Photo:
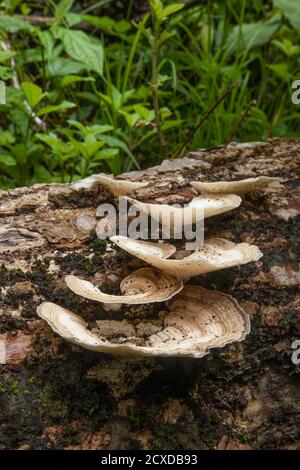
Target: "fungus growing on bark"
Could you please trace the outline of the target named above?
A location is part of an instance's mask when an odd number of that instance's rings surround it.
[[[243,340],[249,332],[250,327],[248,315],[242,310],[234,299],[227,295],[218,292],[210,291],[198,286],[185,286],[183,290],[167,303],[169,311],[164,318],[162,330],[146,337],[130,337],[123,339],[123,343],[116,343],[109,341],[97,329],[97,334],[88,329],[88,324],[79,316],[68,310],[50,302],[43,303],[37,308],[38,315],[46,321],[54,331],[68,341],[89,350],[130,357],[157,356],[170,356],[201,357],[208,353],[211,348],[222,347],[229,343]],[[112,320],[112,327],[116,322]]]
[[[237,181],[229,181],[207,182],[194,181],[190,183],[193,187],[193,188],[202,193],[221,194],[234,194],[243,195],[249,192],[257,190],[263,190],[267,186],[272,183],[279,180],[280,178],[263,176],[260,176],[255,178],[249,178]]]
[[[166,204],[153,204],[141,202],[129,197],[126,198],[132,205],[142,212],[145,213],[162,224],[167,223],[172,227],[176,218],[184,222],[186,213],[190,212],[191,208],[197,209],[202,209],[201,213],[199,213],[200,219],[206,218],[232,210],[240,205],[241,201],[240,197],[234,194],[217,195],[206,197],[201,196],[193,199],[185,208],[181,208]],[[197,213],[196,210],[192,212],[192,220],[189,222],[193,223],[197,221]]]
[[[92,187],[96,182],[99,183],[111,192],[116,197],[130,194],[141,188],[142,188],[148,185],[148,183],[133,182],[128,180],[117,180],[112,177],[105,174],[99,173],[101,174],[96,174],[73,183],[72,187],[77,190],[84,189],[88,189]]]
[[[122,236],[114,236],[110,239],[121,248],[134,256],[165,272],[172,274],[180,279],[185,279],[202,274],[244,264],[253,261],[257,261],[262,255],[257,246],[246,243],[240,243],[236,244],[230,241],[220,238],[214,238],[206,240],[201,250],[196,250],[189,255],[182,259],[168,259],[157,256],[154,252],[156,247],[163,247],[165,244],[158,244],[135,240]]]
[[[149,268],[142,268],[130,274],[121,281],[120,288],[123,295],[112,295],[104,293],[88,281],[84,280],[72,275],[67,276],[65,279],[67,286],[76,294],[88,299],[109,304],[139,304],[165,301],[171,298],[183,288],[182,282],[175,277],[171,275],[155,269]]]

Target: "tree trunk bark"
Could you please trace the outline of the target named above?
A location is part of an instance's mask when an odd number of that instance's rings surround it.
[[[149,186],[138,191],[137,198],[144,201],[164,203],[186,203],[196,195],[189,183],[193,180],[227,180],[262,175],[282,177],[282,183],[267,191],[248,194],[239,209],[206,221],[206,233],[239,242],[244,241],[257,244],[264,256],[258,262],[201,276],[194,281],[199,285],[231,294],[251,316],[252,331],[245,341],[213,352],[201,359],[158,359],[134,362],[122,361],[108,355],[93,353],[67,343],[54,333],[36,314],[36,307],[44,300],[53,301],[89,318],[96,314],[101,318],[114,317],[114,312],[105,312],[99,304],[78,298],[66,289],[63,276],[73,273],[107,289],[116,289],[123,277],[143,263],[117,249],[108,250],[95,234],[96,219],[95,209],[102,202],[113,202],[113,196],[99,184],[76,192],[70,185],[40,185],[0,192],[0,371],[0,448],[7,449],[227,449],[300,448],[300,367],[292,361],[292,342],[300,338],[300,315],[297,288],[300,279],[296,240],[299,230],[299,195],[297,185],[297,171],[299,167],[300,141],[273,139],[263,143],[239,144],[192,152],[180,160],[166,161],[155,168],[121,175],[134,181],[150,181]],[[136,308],[123,306],[120,316],[125,318],[140,311]]]

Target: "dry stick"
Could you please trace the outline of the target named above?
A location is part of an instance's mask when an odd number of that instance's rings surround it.
[[[32,24],[37,24],[35,25],[52,23],[56,20],[55,19],[54,17],[48,17],[46,16],[44,17],[32,15],[22,15],[16,14],[15,17],[28,22]]]
[[[237,133],[241,127],[248,114],[252,107],[256,105],[257,101],[256,100],[252,100],[243,113],[241,117],[231,132],[229,137],[224,147],[224,149],[226,149],[228,145],[232,142],[234,137]]]
[[[233,90],[236,86],[236,83],[233,83],[225,92],[213,105],[204,115],[199,122],[190,132],[184,141],[179,146],[173,155],[172,158],[177,158],[182,152],[187,145],[193,137],[196,132],[203,124],[208,118],[210,115],[215,109]]]

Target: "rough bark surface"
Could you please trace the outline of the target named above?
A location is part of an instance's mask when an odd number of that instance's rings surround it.
[[[300,141],[274,139],[264,143],[242,144],[208,150],[196,150],[180,160],[162,162],[160,166],[141,172],[133,172],[123,176],[134,181],[151,181],[150,187],[141,189],[136,195],[139,200],[169,203],[187,203],[195,194],[188,181],[197,179],[207,181],[265,175],[282,177],[282,183],[267,191],[248,194],[238,210],[210,219],[206,226],[207,233],[236,241],[254,242],[263,251],[264,257],[257,262],[195,278],[192,283],[232,294],[251,315],[252,331],[245,341],[213,352],[201,359],[159,359],[126,363],[108,355],[92,353],[69,344],[53,333],[46,323],[37,317],[36,308],[43,300],[51,300],[82,315],[87,319],[114,317],[114,312],[105,312],[98,303],[78,298],[66,289],[63,276],[70,273],[86,278],[109,292],[116,291],[122,277],[143,264],[117,248],[107,252],[105,243],[100,242],[95,235],[95,210],[99,203],[114,201],[113,196],[98,185],[89,190],[74,191],[69,185],[40,185],[0,192],[0,372],[0,448],[7,449],[236,449],[279,448],[300,449],[300,367],[292,363],[292,342],[300,337],[300,315],[297,288],[300,275],[297,260],[297,237],[299,233],[299,195],[297,191],[297,171],[299,167]],[[151,309],[146,306],[123,307],[117,318],[139,315],[142,319],[151,316]]]

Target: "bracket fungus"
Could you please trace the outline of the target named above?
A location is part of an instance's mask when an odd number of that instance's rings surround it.
[[[196,209],[201,209],[200,219],[206,218],[232,210],[238,207],[241,203],[241,198],[234,194],[222,194],[206,197],[202,196],[195,198],[184,208],[174,206],[166,204],[154,204],[141,202],[129,197],[126,198],[132,205],[142,212],[145,213],[162,224],[171,222],[169,223],[172,228],[176,219],[183,222],[185,221],[185,213],[189,213],[190,209],[195,209],[192,213],[192,220],[189,222],[193,223],[197,221],[197,214]]]
[[[168,259],[157,256],[154,252],[156,246],[161,248],[165,244],[158,244],[135,240],[122,236],[115,236],[110,239],[120,247],[132,255],[167,273],[172,274],[180,279],[185,279],[202,274],[244,264],[253,261],[257,261],[262,255],[257,246],[246,243],[240,243],[236,244],[228,240],[220,238],[214,238],[206,240],[201,250],[197,250],[184,258],[180,259]]]
[[[162,242],[156,243],[131,238],[119,235],[110,237],[111,241],[130,254],[152,266],[140,268],[123,279],[120,284],[121,295],[113,295],[104,293],[90,282],[72,275],[65,277],[67,286],[76,294],[90,300],[102,302],[104,309],[118,308],[122,304],[136,305],[159,302],[166,302],[167,311],[159,311],[156,319],[152,321],[139,321],[138,314],[127,319],[118,320],[109,318],[95,321],[89,324],[78,315],[56,304],[45,302],[38,307],[37,311],[39,316],[48,322],[52,329],[69,342],[93,351],[108,353],[129,358],[157,356],[203,357],[211,348],[222,347],[229,343],[243,340],[250,330],[249,317],[231,296],[218,292],[208,290],[196,285],[183,285],[183,281],[198,275],[259,260],[262,254],[257,246],[246,243],[236,243],[220,238],[208,238],[199,249],[192,251],[177,251],[174,245]],[[193,187],[204,194],[193,199],[185,209],[165,204],[152,204],[144,203],[128,197],[127,200],[139,210],[162,224],[168,223],[175,238],[175,219],[180,220],[185,225],[185,210],[189,209],[190,223],[198,222],[198,217],[205,218],[226,212],[240,206],[241,200],[240,195],[262,187],[278,179],[261,176],[240,181],[210,183],[192,182]],[[100,183],[116,196],[127,195],[149,184],[114,179],[110,176],[98,174],[73,184],[74,189],[89,188],[96,182]],[[190,208],[203,209],[201,216],[196,210],[191,213]]]
[[[37,310],[39,316],[48,322],[53,330],[69,342],[89,350],[108,353],[125,357],[166,356],[201,357],[208,353],[211,348],[222,347],[229,343],[243,340],[250,330],[249,317],[239,306],[233,298],[225,294],[208,290],[198,286],[185,286],[183,290],[167,303],[169,312],[165,315],[162,330],[146,337],[127,337],[120,343],[114,343],[98,332],[97,334],[88,329],[88,324],[79,316],[68,310],[50,302],[46,302],[40,305]]]
[[[196,181],[190,182],[193,188],[202,193],[208,193],[221,195],[230,194],[234,194],[243,195],[249,192],[257,190],[263,190],[267,186],[272,183],[279,180],[280,178],[263,176],[261,176],[254,178],[249,178],[241,180],[235,181],[204,182]]]
[[[179,292],[183,287],[182,282],[175,277],[171,275],[155,269],[149,268],[142,268],[130,274],[121,281],[120,288],[123,295],[112,295],[104,293],[88,281],[84,280],[72,275],[67,276],[65,279],[67,286],[76,294],[88,299],[109,304],[140,304],[166,301]]]
[[[83,179],[73,183],[72,187],[77,190],[84,189],[88,189],[92,187],[95,183],[99,183],[107,189],[116,197],[125,195],[130,194],[143,187],[148,186],[148,182],[134,182],[127,180],[117,180],[112,177],[105,174],[100,173]]]

